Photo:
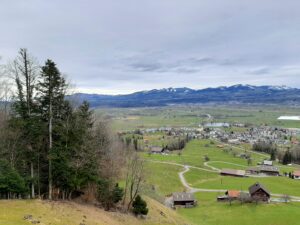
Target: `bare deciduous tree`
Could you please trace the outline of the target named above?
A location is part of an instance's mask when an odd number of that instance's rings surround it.
[[[143,160],[139,158],[138,154],[135,152],[131,152],[133,153],[129,154],[127,163],[126,180],[124,197],[123,201],[123,205],[125,205],[126,201],[127,195],[129,195],[128,198],[127,210],[129,210],[134,200],[138,194],[139,194],[142,183],[144,180],[144,162]]]

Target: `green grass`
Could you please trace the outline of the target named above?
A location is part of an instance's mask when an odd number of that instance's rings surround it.
[[[199,203],[198,207],[186,209],[182,208],[176,210],[180,215],[187,219],[192,223],[202,225],[253,225],[284,225],[288,224],[295,225],[300,224],[297,215],[300,215],[300,203],[291,203],[247,204],[233,203],[231,207],[228,203],[220,203],[216,202],[217,196],[225,194],[222,192],[215,193],[201,192],[196,194]],[[185,173],[185,178],[190,185],[195,188],[227,190],[232,189],[247,191],[249,186],[257,182],[262,183],[272,194],[286,194],[292,196],[300,196],[300,181],[291,179],[284,177],[244,178],[240,178],[221,176],[217,173],[191,168],[189,172]],[[202,156],[207,155],[210,157],[209,165],[219,168],[225,168],[244,169],[247,164],[247,160],[235,157],[230,153],[218,148],[208,140],[192,140],[186,147],[180,157],[176,154],[170,155],[143,155],[148,159],[163,161],[168,161],[197,166],[204,168]],[[150,163],[148,169],[154,172],[151,176],[151,180],[159,187],[165,186],[165,192],[176,191],[182,191],[181,185],[177,183],[176,178],[179,182],[178,173],[183,168],[174,166],[178,169],[175,173],[173,165],[163,165],[163,173],[161,166],[155,163]],[[254,163],[258,162],[266,157],[254,154],[253,153]],[[296,167],[284,166],[281,165],[281,171],[294,170]],[[222,162],[213,162],[216,161],[223,161],[239,165],[233,165]],[[168,176],[175,176],[171,179],[165,177]],[[208,143],[210,147],[206,147]]]
[[[178,174],[182,169],[182,167],[171,165],[157,163],[151,162],[146,162],[145,172],[146,176],[146,180],[147,184],[148,184],[155,187],[155,192],[163,196],[171,194],[173,192],[179,191],[183,191],[184,189],[179,179],[178,178]]]
[[[227,152],[226,148],[218,148],[216,143],[212,145],[210,140],[191,140],[187,145],[180,156],[176,153],[168,155],[153,155],[149,156],[145,153],[143,154],[146,158],[154,160],[174,162],[182,164],[186,164],[199,167],[206,168],[203,163],[204,163],[204,157],[207,156],[209,157],[210,161],[223,161],[232,163],[237,164],[243,166],[248,166],[247,160],[243,159],[239,157],[234,157],[232,153],[240,154],[246,152],[238,149],[229,150]],[[251,152],[251,156],[253,160],[253,165],[261,161],[267,157],[252,153]],[[221,168],[231,168],[233,165],[225,165],[223,162],[224,167]],[[220,163],[209,162],[209,164],[215,164],[221,167]],[[235,166],[240,167],[241,166]]]
[[[243,123],[257,125],[267,124],[272,126],[285,127],[300,128],[300,122],[294,121],[280,121],[276,119],[282,115],[299,115],[299,108],[272,106],[251,106],[237,105],[224,106],[220,105],[220,106],[176,106],[147,108],[130,108],[126,109],[122,108],[96,109],[96,115],[103,117],[112,122],[112,126],[114,130],[132,130],[138,128],[154,128],[166,126],[179,127],[198,127],[199,123],[208,122],[208,118],[204,115],[208,114],[212,115],[213,121],[218,122]],[[244,128],[231,128],[235,131],[238,131]]]
[[[190,169],[190,171],[184,174],[184,176],[186,180],[189,184],[190,185],[194,187],[198,187],[199,186],[204,182],[210,181],[218,178],[220,174],[212,172],[207,172],[196,169]]]
[[[221,176],[216,173],[203,171],[196,169],[191,169],[185,176],[188,183],[197,188],[218,189],[238,189],[247,190],[249,186],[258,181],[265,185],[272,193],[286,194],[291,195],[300,196],[300,183],[298,180],[294,180],[284,177],[271,177],[255,178],[251,177],[243,178],[238,178],[225,176]],[[216,147],[216,144],[212,144],[209,140],[193,140],[187,144],[186,148],[183,151],[181,157],[176,154],[166,155],[151,155],[143,154],[146,159],[169,162],[173,162],[185,165],[189,165],[209,169],[204,164],[203,156],[207,155],[210,158],[209,165],[219,168],[245,169],[248,167],[247,160],[238,157],[234,157],[231,152],[226,152],[222,149]],[[152,171],[151,178],[153,184],[159,184],[165,180],[159,180],[163,177],[173,176],[171,186],[178,187],[174,185],[175,180],[179,178],[177,173],[182,169],[179,167],[152,163],[148,169],[150,171]],[[264,160],[263,156],[252,154],[253,160],[253,165]],[[292,171],[296,169],[295,167],[283,166],[281,168],[282,172],[287,171]],[[174,172],[174,167],[178,169]],[[229,164],[231,163],[236,164],[236,165]],[[163,188],[167,188],[164,185]]]
[[[292,203],[284,204],[286,203],[274,204],[246,204],[240,205],[240,203],[233,203],[231,206],[227,203],[222,203],[216,202],[216,193],[197,193],[196,197],[198,201],[198,206],[194,208],[187,208],[189,209],[181,208],[176,210],[179,214],[186,218],[191,222],[195,224],[204,225],[274,225],[296,225],[300,224],[299,216],[300,208],[300,203]]]
[[[245,165],[235,165],[224,162],[208,162],[209,165],[215,167],[219,169],[227,168],[236,169],[244,170],[248,167]]]
[[[221,189],[226,190],[230,189],[247,191],[249,186],[250,186],[256,182],[259,182],[265,186],[271,193],[286,194],[291,195],[300,196],[300,184],[299,180],[295,180],[284,177],[271,177],[257,178],[249,177],[241,178],[225,176],[216,175],[212,176],[212,174],[207,174],[207,180],[205,180],[206,172],[202,171],[192,170],[190,172],[186,173],[185,177],[188,183],[192,185],[193,187],[209,189]]]

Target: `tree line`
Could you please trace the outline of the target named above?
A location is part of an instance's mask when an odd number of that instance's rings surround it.
[[[41,67],[35,58],[25,49],[20,49],[18,55],[14,60],[3,67],[0,79],[0,175],[0,198],[38,198],[51,200],[62,199],[71,199],[79,197],[87,201],[96,201],[107,210],[121,202],[124,207],[130,210],[135,200],[143,205],[144,201],[139,197],[140,184],[143,180],[142,171],[143,164],[131,147],[126,146],[110,130],[108,124],[95,118],[87,102],[77,103],[67,99],[68,84],[54,61],[48,59]],[[122,188],[117,183],[126,174],[126,186]]]
[[[253,144],[252,148],[254,151],[263,152],[269,154],[270,154],[270,158],[271,160],[275,160],[277,159],[285,165],[292,163],[300,163],[300,145],[298,144],[288,148],[284,150],[278,150],[278,147],[274,146],[271,142],[261,142],[263,141]]]

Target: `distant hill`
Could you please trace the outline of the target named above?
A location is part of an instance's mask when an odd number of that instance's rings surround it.
[[[279,104],[300,105],[300,89],[283,86],[255,86],[238,84],[233,86],[225,87],[209,88],[197,90],[186,88],[173,88],[155,89],[147,91],[136,92],[131,94],[121,95],[110,95],[90,94],[78,93],[71,96],[80,101],[87,100],[94,107],[104,106],[107,107],[138,107],[161,106],[165,106],[175,104],[195,104],[218,103],[235,103],[258,104]]]

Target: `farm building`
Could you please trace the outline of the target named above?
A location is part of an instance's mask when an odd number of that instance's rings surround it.
[[[228,169],[222,169],[220,173],[220,175],[227,176],[241,177],[245,177],[245,173],[246,174],[244,170],[240,170]]]
[[[270,166],[262,166],[264,165],[257,167],[251,167],[247,169],[247,173],[250,174],[262,174],[272,176],[279,176],[279,169],[278,167]]]
[[[180,192],[176,192],[178,193],[173,193],[172,198],[173,196],[173,205],[174,207],[177,206],[191,207],[196,205],[197,202],[193,194],[192,193]]]
[[[259,174],[260,172],[259,167],[249,167],[246,171],[247,174]]]
[[[151,146],[150,148],[150,152],[153,154],[160,154],[164,152],[164,149],[162,147],[156,146]]]
[[[300,179],[300,170],[296,171],[294,171],[293,176],[294,179]]]
[[[255,184],[249,187],[249,193],[252,199],[256,201],[262,201],[266,202],[269,201],[270,197],[271,196],[269,191],[259,183],[255,183]]]
[[[241,192],[236,190],[229,190],[227,191],[226,191],[224,196],[219,196],[217,197],[217,201],[228,201],[237,200],[239,197]]]
[[[273,161],[269,160],[264,160],[263,163],[263,165],[268,166],[273,166]]]
[[[260,166],[259,169],[260,173],[273,176],[279,176],[279,168],[274,166]]]

